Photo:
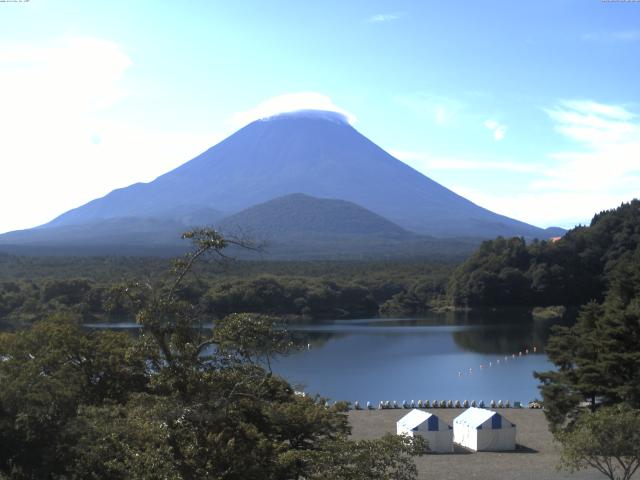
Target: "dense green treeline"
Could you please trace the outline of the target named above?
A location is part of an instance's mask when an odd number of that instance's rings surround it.
[[[204,262],[196,267],[200,278],[249,278],[263,275],[323,278],[335,280],[342,279],[376,278],[381,277],[409,280],[427,272],[448,271],[461,260],[416,258],[409,260],[332,260],[276,261],[237,260],[230,258],[223,262]],[[105,283],[120,281],[124,278],[141,280],[145,278],[168,279],[172,260],[167,258],[156,257],[102,256],[80,257],[17,256],[0,252],[0,281],[25,279],[32,280],[52,278],[60,279],[81,278],[89,278],[97,282]]]
[[[485,242],[461,265],[430,260],[406,261],[311,261],[301,262],[233,261],[198,266],[197,276],[182,288],[180,294],[203,308],[213,319],[238,311],[319,318],[342,318],[381,315],[417,315],[437,307],[450,305],[467,307],[581,305],[593,300],[602,301],[616,266],[640,243],[640,202],[635,200],[614,210],[603,212],[595,216],[589,227],[577,227],[555,242],[500,238]],[[169,260],[161,258],[97,257],[86,258],[24,257],[0,255],[0,322],[6,325],[29,324],[54,311],[72,312],[87,322],[128,320],[133,317],[126,300],[114,295],[113,286],[133,279],[143,282],[152,280],[157,284],[168,283]]]
[[[627,256],[633,253],[640,243],[640,200],[634,200],[615,209],[595,215],[589,227],[580,226],[573,229],[558,241],[535,241],[528,244],[521,238],[501,238],[484,242],[477,251],[454,272],[448,287],[448,300],[455,305],[478,306],[516,305],[529,306],[566,305],[581,305],[593,300],[602,301],[606,290],[611,283],[611,276],[617,265],[626,261]]]
[[[562,447],[562,467],[572,471],[594,467],[610,479],[631,479],[640,465],[640,364],[640,246],[637,241],[637,221],[634,230],[633,212],[624,211],[631,206],[637,208],[637,201],[628,206],[624,206],[613,214],[596,217],[599,229],[611,228],[609,238],[603,234],[600,239],[612,240],[610,244],[602,246],[601,264],[603,268],[601,278],[607,285],[602,302],[590,302],[582,306],[576,323],[571,326],[554,326],[546,348],[547,355],[556,367],[552,370],[534,374],[540,381],[545,413],[555,437]]]
[[[199,265],[195,276],[184,283],[176,294],[202,309],[212,320],[236,312],[249,312],[312,318],[347,318],[382,315],[406,315],[424,312],[443,299],[446,283],[455,265],[434,263],[372,262],[230,262],[223,266],[216,264]],[[153,283],[157,289],[170,282],[168,261],[164,259],[100,257],[58,259],[3,256],[0,260],[0,322],[4,327],[28,325],[55,312],[71,313],[86,322],[122,321],[134,319],[131,302],[114,287],[127,282]]]

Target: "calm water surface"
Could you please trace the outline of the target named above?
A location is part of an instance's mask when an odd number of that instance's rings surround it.
[[[290,324],[288,328],[308,347],[272,362],[273,370],[291,382],[296,389],[336,400],[358,401],[364,406],[368,400],[376,405],[380,400],[401,401],[434,400],[518,401],[525,403],[540,397],[537,380],[533,378],[533,372],[554,369],[543,350],[553,322],[532,320],[527,311],[495,311],[464,313],[430,314],[422,318],[406,319],[369,319],[318,321],[311,323]],[[138,329],[136,323],[99,324],[88,327]]]
[[[318,393],[330,399],[377,403],[381,400],[461,400],[503,400],[527,402],[540,397],[537,380],[533,379],[533,372],[553,369],[544,352],[544,345],[549,334],[550,322],[533,321],[526,313],[489,312],[480,314],[434,314],[418,319],[381,319],[339,320],[309,324],[291,325],[289,329],[308,340],[308,349],[277,359],[272,368],[300,389],[312,394]]]

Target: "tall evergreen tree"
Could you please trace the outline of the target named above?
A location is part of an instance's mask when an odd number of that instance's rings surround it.
[[[587,401],[593,410],[598,404],[609,405],[625,404],[634,408],[640,408],[640,246],[634,252],[622,256],[610,275],[611,284],[603,304],[590,303],[581,310],[577,323],[572,327],[556,327],[546,349],[549,357],[557,366],[557,370],[535,374],[542,382],[541,390],[545,403],[545,412],[553,428],[557,429],[566,426],[567,422],[571,423],[579,416],[581,402]]]

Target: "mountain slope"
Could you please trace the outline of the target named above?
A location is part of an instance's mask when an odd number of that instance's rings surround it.
[[[223,232],[244,232],[258,239],[271,240],[299,239],[351,235],[404,238],[413,238],[417,236],[408,232],[390,221],[351,202],[331,199],[319,199],[303,194],[290,194],[249,208],[223,219],[218,225]]]
[[[83,244],[106,245],[114,244],[145,245],[155,245],[176,244],[179,240],[180,234],[190,228],[183,223],[175,221],[144,218],[115,218],[79,224],[15,231],[2,235],[2,244],[41,245],[64,245]]]
[[[43,227],[51,227],[87,223],[108,218],[137,217],[176,218],[167,212],[209,208],[229,214],[284,195],[299,192],[316,197],[341,199],[353,202],[411,231],[441,237],[463,236],[492,238],[498,235],[546,238],[547,234],[541,229],[491,212],[476,205],[442,186],[396,159],[362,135],[336,114],[310,111],[285,114],[251,123],[201,155],[149,183],[140,183],[118,190],[58,217]]]

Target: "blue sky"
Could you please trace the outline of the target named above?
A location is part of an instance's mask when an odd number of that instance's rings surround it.
[[[640,3],[591,0],[553,0],[533,2],[479,1],[215,1],[163,2],[32,0],[26,2],[0,3],[0,201],[4,205],[0,232],[33,226],[119,187],[151,179],[181,164],[257,117],[295,108],[327,108],[345,112],[364,135],[421,172],[484,207],[544,227],[588,222],[594,213],[640,196]]]

